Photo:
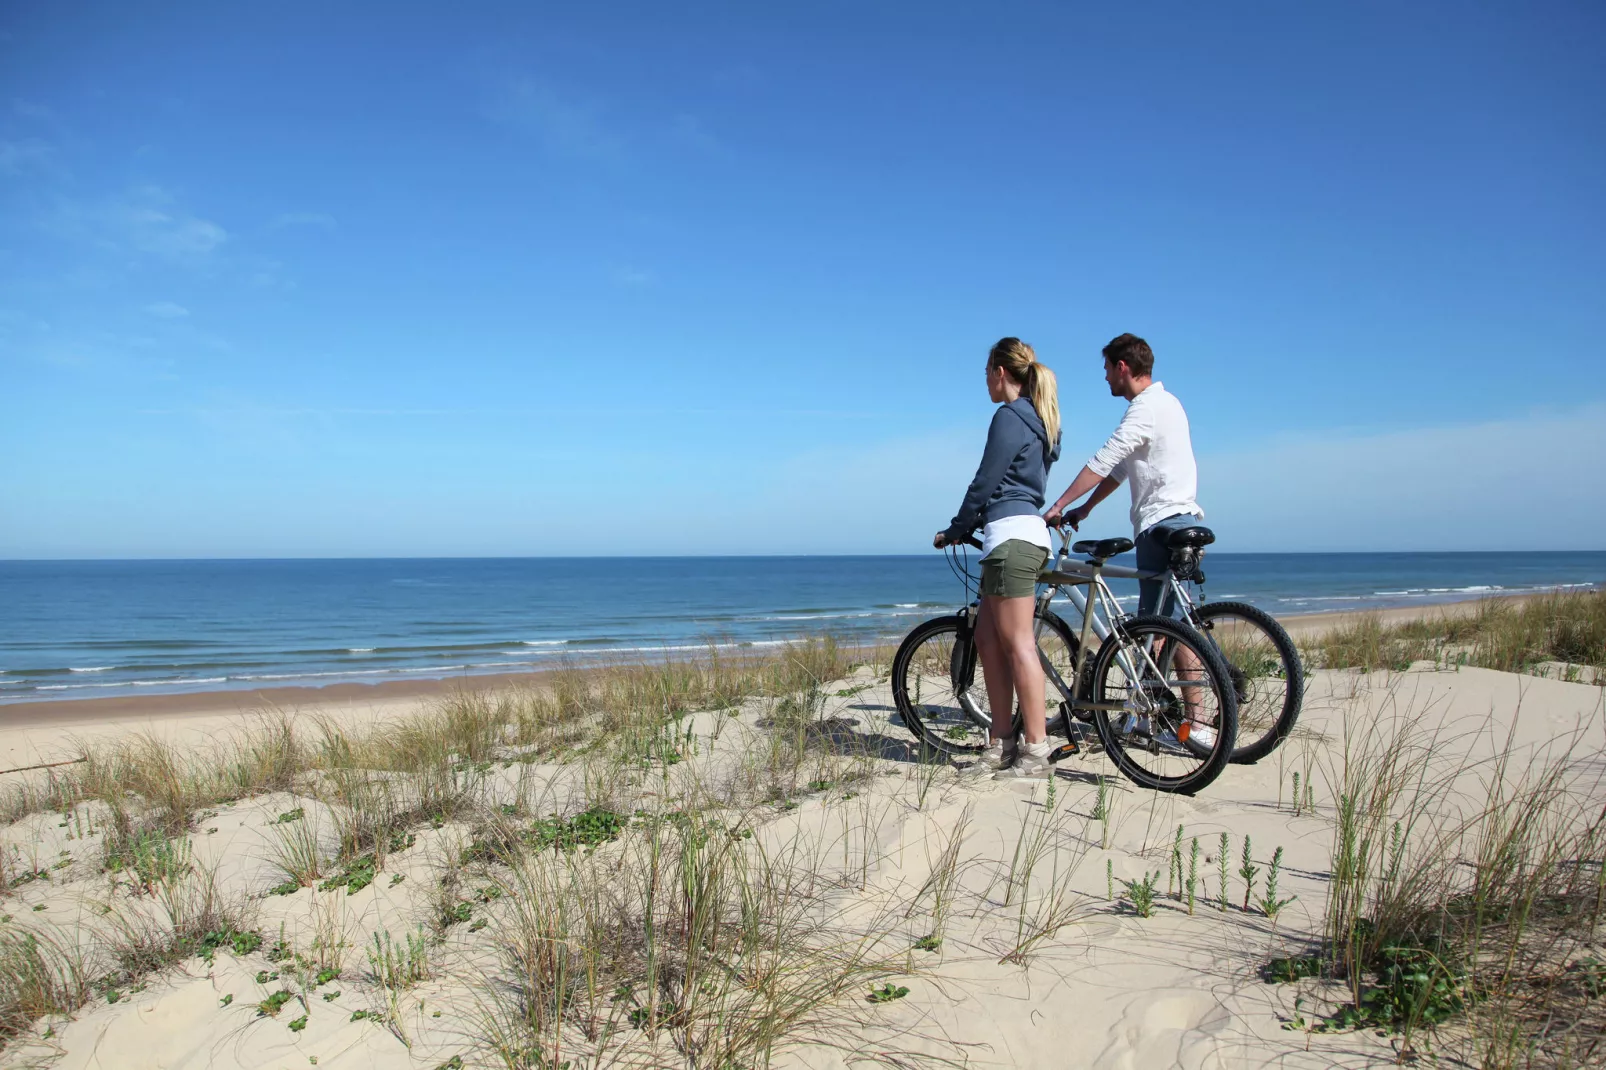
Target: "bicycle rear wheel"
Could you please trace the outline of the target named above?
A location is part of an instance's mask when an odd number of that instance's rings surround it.
[[[1167,616],[1145,615],[1121,620],[1097,653],[1093,667],[1093,700],[1099,703],[1121,703],[1121,711],[1096,710],[1093,722],[1108,755],[1122,773],[1138,785],[1159,791],[1192,795],[1212,782],[1227,764],[1233,753],[1237,728],[1236,701],[1229,670],[1219,651],[1193,628]],[[1198,728],[1214,731],[1207,748],[1200,738],[1206,734]]]
[[[959,613],[929,620],[915,627],[901,643],[893,659],[892,676],[894,703],[907,728],[922,742],[943,753],[955,755],[976,755],[987,746],[990,713],[983,670],[968,627],[963,628]]]
[[[1301,712],[1304,686],[1303,668],[1297,649],[1284,628],[1270,615],[1251,605],[1235,602],[1215,602],[1196,607],[1202,631],[1227,661],[1237,700],[1238,740],[1230,761],[1249,765],[1269,755],[1289,735]]]

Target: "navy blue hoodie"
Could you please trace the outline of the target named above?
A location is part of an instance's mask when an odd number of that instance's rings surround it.
[[[1060,440],[1048,443],[1046,430],[1029,397],[1023,396],[998,407],[991,422],[983,458],[958,512],[945,533],[950,540],[965,536],[989,522],[1005,517],[1038,513],[1044,505],[1048,469],[1059,457]]]

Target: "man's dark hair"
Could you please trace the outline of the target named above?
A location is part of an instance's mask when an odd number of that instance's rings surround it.
[[[1152,349],[1144,339],[1130,333],[1124,333],[1109,342],[1101,351],[1105,360],[1111,363],[1125,362],[1134,377],[1144,377],[1152,375],[1154,356]]]

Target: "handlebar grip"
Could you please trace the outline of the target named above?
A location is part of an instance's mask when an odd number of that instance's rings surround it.
[[[977,549],[983,549],[983,544],[972,535],[968,535],[956,541],[972,546]]]

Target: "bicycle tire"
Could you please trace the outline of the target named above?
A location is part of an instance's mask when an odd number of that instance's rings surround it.
[[[1127,673],[1117,662],[1117,654],[1143,642],[1143,637],[1165,638],[1171,651],[1179,644],[1192,652],[1210,678],[1192,686],[1208,686],[1213,709],[1208,715],[1218,733],[1214,747],[1203,757],[1184,745],[1166,749],[1165,758],[1186,771],[1172,774],[1150,769],[1133,755],[1145,741],[1159,735],[1152,730],[1147,736],[1129,732],[1114,722],[1126,715],[1104,710],[1094,711],[1094,725],[1106,753],[1122,774],[1140,786],[1162,792],[1193,795],[1214,781],[1230,761],[1236,741],[1236,697],[1230,681],[1230,670],[1218,650],[1193,627],[1173,618],[1156,615],[1142,615],[1120,619],[1115,630],[1102,644],[1093,663],[1093,701],[1131,700],[1129,695],[1120,698],[1112,687],[1112,672]],[[1168,724],[1171,719],[1180,723],[1186,715],[1177,712],[1186,699],[1178,697],[1168,682],[1139,678],[1135,686],[1153,696],[1156,688],[1163,690],[1163,699],[1171,704],[1171,712],[1157,711],[1153,716]],[[1159,764],[1161,754],[1155,742],[1150,764]]]
[[[1195,612],[1205,626],[1201,630],[1227,661],[1238,703],[1238,741],[1231,758],[1234,764],[1252,764],[1268,756],[1292,731],[1302,709],[1304,686],[1303,665],[1292,639],[1276,619],[1260,609],[1245,602],[1210,602],[1196,607]],[[1264,643],[1253,642],[1244,654],[1234,650],[1234,644],[1224,644],[1213,626],[1215,622],[1233,618],[1240,620],[1262,633]],[[1248,666],[1252,660],[1263,670],[1267,645],[1276,653],[1281,674],[1282,690],[1280,709],[1275,696],[1268,693],[1262,697],[1252,693],[1255,681],[1276,678],[1255,672]]]
[[[921,743],[945,755],[977,755],[986,747],[988,732],[972,722],[959,703],[960,691],[979,697],[978,708],[986,713],[985,680],[978,680],[980,669],[973,642],[961,637],[961,614],[955,613],[922,622],[909,632],[899,646],[892,663],[892,685],[894,704],[904,724]],[[960,675],[957,690],[954,676]]]
[[[957,693],[952,708],[945,700],[935,712],[928,707],[919,684],[911,688],[910,670],[920,658],[920,648],[952,632],[952,649],[934,652],[933,662],[940,665],[945,652],[949,682],[966,692],[978,709],[991,712],[983,679],[977,679],[981,663],[973,641],[961,637],[959,613],[921,622],[904,638],[892,660],[892,682],[894,703],[905,724],[921,742],[944,753],[955,755],[976,755],[987,745],[985,732],[978,741],[949,735],[957,723]],[[1059,643],[1057,650],[1044,651],[1064,679],[1073,675],[1078,639],[1068,624],[1053,611],[1037,615]],[[1059,735],[1072,739],[1069,709],[1061,702],[1059,718],[1047,717],[1045,727],[1052,729],[1058,721]],[[1021,728],[1018,707],[1012,720],[1017,735]],[[1045,679],[1045,700],[1051,686]]]

